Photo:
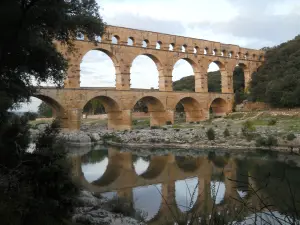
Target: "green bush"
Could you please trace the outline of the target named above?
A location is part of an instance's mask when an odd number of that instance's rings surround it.
[[[158,126],[154,126],[156,125],[152,126],[151,125],[150,129],[160,129],[160,127]]]
[[[230,133],[228,129],[226,128],[223,133],[225,138],[230,136]]]
[[[166,131],[168,129],[164,127],[163,130]]]
[[[28,118],[29,121],[35,121],[38,116],[38,114],[33,112],[27,112],[23,114],[25,115],[24,116]]]
[[[277,122],[277,120],[276,119],[272,119],[268,121],[268,125],[270,126],[274,126]]]
[[[278,142],[277,138],[271,135],[267,136],[269,137],[260,137],[256,139],[256,146],[259,147],[268,147],[277,146],[278,144]]]
[[[166,121],[166,125],[172,125],[172,122],[170,121]]]
[[[206,132],[206,134],[209,140],[215,140],[215,131],[211,128],[207,130],[209,131]]]
[[[256,129],[253,122],[249,120],[247,120],[247,121],[243,123],[243,125],[242,129],[246,130],[247,131],[255,131]]]
[[[117,142],[119,143],[123,141],[122,140],[121,138],[117,136],[113,133],[110,134],[106,133],[107,134],[103,135],[102,139],[104,143],[107,143],[108,141]]]
[[[291,133],[287,135],[287,139],[288,141],[292,141],[297,138],[296,137],[296,136],[292,133]]]

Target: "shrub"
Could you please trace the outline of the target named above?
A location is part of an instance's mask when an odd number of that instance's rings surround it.
[[[198,124],[200,124],[200,121],[195,122]]]
[[[38,114],[33,112],[28,112],[24,113],[24,116],[27,117],[28,120],[31,121],[35,121],[38,116]]]
[[[134,218],[140,221],[145,221],[147,215],[145,215],[142,211],[134,209],[133,204],[134,203],[130,202],[127,198],[121,198],[116,196],[114,197],[105,203],[110,210],[110,211],[114,213],[121,214],[128,217]]]
[[[223,133],[224,135],[224,137],[229,137],[230,135],[230,133],[228,129],[226,128]]]
[[[289,141],[293,141],[296,137],[293,133],[291,133],[287,135],[287,140]]]
[[[163,130],[166,131],[168,129],[164,127]]]
[[[256,146],[258,147],[262,146],[267,147],[276,146],[278,145],[278,141],[277,138],[271,135],[267,136],[269,137],[260,137],[257,139],[256,140]]]
[[[122,142],[122,139],[114,134],[112,132],[111,134],[105,133],[107,134],[103,135],[102,139],[104,143],[107,143],[108,141],[117,142]]]
[[[178,128],[176,128],[175,131],[178,132],[181,130]]]
[[[160,129],[160,127],[158,126],[154,126],[156,125],[152,126],[151,125],[150,129]]]
[[[243,123],[243,125],[242,129],[246,130],[247,131],[255,131],[256,129],[253,122],[249,120],[247,120],[247,121]]]
[[[277,120],[276,119],[272,119],[268,121],[268,125],[270,126],[274,126],[277,122]]]
[[[208,130],[206,133],[209,140],[215,140],[215,131],[211,128],[209,129]]]
[[[172,125],[172,122],[170,121],[166,121],[166,125]]]
[[[195,123],[191,121],[191,122],[188,123],[193,124]]]

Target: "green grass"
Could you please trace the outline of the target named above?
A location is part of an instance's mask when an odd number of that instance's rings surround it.
[[[54,120],[52,119],[41,119],[43,120],[39,120],[29,121],[29,125],[32,127],[34,127],[40,124],[49,124]]]

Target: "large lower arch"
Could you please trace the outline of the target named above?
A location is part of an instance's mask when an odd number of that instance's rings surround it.
[[[86,104],[91,101],[96,100],[98,101],[104,106],[105,112],[107,115],[107,128],[110,129],[123,130],[127,129],[131,129],[131,113],[128,112],[128,110],[122,110],[120,104],[114,99],[110,97],[104,96],[96,96],[87,101]],[[84,107],[85,106],[81,107],[84,108]]]
[[[222,117],[226,115],[230,110],[229,109],[229,105],[227,101],[221,98],[216,98],[211,102],[210,107],[210,114],[211,112],[214,117]]]
[[[176,105],[181,104],[184,108],[184,109],[186,116],[186,122],[195,122],[202,121],[206,119],[206,116],[203,109],[204,108],[198,101],[191,97],[185,97],[181,99],[180,100]],[[176,106],[175,108],[176,111]]]
[[[54,99],[48,96],[40,94],[36,94],[32,96],[36,98],[37,98],[48,104],[52,109],[53,115],[53,117],[57,119],[60,123],[61,128],[68,128],[69,124],[68,123],[68,115],[65,108],[58,102]]]
[[[137,100],[132,108],[132,111],[137,102],[143,102],[147,107],[147,111],[149,112],[150,116],[150,126],[160,126],[165,125],[168,120],[169,117],[167,113],[166,112],[164,104],[157,98],[152,96],[146,96]]]

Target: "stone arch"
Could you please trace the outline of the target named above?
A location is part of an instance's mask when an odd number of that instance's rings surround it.
[[[100,95],[98,96],[94,96],[90,98],[86,101],[84,103],[81,107],[82,110],[86,104],[91,100],[94,99],[98,99],[103,106],[107,115],[107,128],[110,129],[117,129],[122,130],[127,129],[131,129],[131,114],[127,112],[129,111],[127,110],[122,110],[122,106],[120,102],[111,97],[103,96],[104,95]]]
[[[145,103],[148,109],[148,111],[150,115],[150,126],[158,126],[165,125],[168,120],[167,116],[166,115],[165,106],[160,99],[157,98],[152,96],[144,96],[144,97],[137,99],[134,103],[131,108],[132,111],[137,102],[141,101]]]
[[[197,100],[191,97],[183,97],[177,102],[173,109],[176,110],[176,106],[181,103],[183,107],[186,115],[186,122],[198,122],[204,120],[205,118],[203,107]]]
[[[68,128],[68,115],[66,110],[58,101],[51,97],[41,94],[33,94],[35,95],[31,96],[39,99],[46,103],[51,107],[52,107],[54,116],[59,120],[61,128]]]
[[[209,106],[210,110],[210,111],[213,115],[214,116],[221,117],[226,115],[229,111],[229,105],[227,101],[222,98],[218,97],[211,102]]]
[[[131,62],[130,67],[131,79],[130,79],[132,82],[133,75],[132,71],[133,67],[133,64],[136,59],[141,56],[146,56],[151,60],[153,61],[156,66],[157,72],[157,76],[155,81],[151,83],[151,87],[146,87],[148,88],[146,89],[150,88],[149,89],[153,87],[154,88],[158,88],[159,84],[159,80],[163,74],[163,65],[161,60],[156,56],[152,54],[142,51],[138,54],[132,56],[130,60]],[[135,79],[137,79],[138,81],[138,79],[135,75]],[[146,84],[145,80],[145,76],[144,79],[144,81]],[[157,81],[156,85],[154,82],[156,82]],[[134,87],[137,88],[139,87]],[[146,71],[146,68],[145,69]],[[132,86],[132,83],[131,84]]]
[[[112,82],[114,82],[114,88],[116,85],[116,81],[115,83],[116,78],[115,77],[119,74],[121,73],[120,68],[119,61],[117,57],[118,56],[114,54],[108,49],[100,47],[96,47],[98,48],[94,48],[86,49],[82,54],[81,60],[79,64],[80,69],[79,74],[79,86],[83,79],[82,78],[82,68],[84,61],[84,57],[89,53],[94,51],[98,51],[105,54],[111,61],[112,65],[114,69],[113,71],[112,69],[112,73],[114,73],[114,79],[112,76],[111,81]]]
[[[111,184],[119,178],[121,174],[124,169],[128,169],[127,167],[129,163],[129,159],[127,154],[118,153],[112,154],[114,155],[109,156],[109,159],[108,164],[106,170],[100,178],[92,182],[93,185],[98,186],[104,187],[109,185]]]
[[[189,173],[193,173],[197,171],[200,168],[202,160],[201,162],[201,160],[198,156],[198,158],[186,156],[176,156],[175,159],[177,165],[179,169],[183,171],[184,172]]]
[[[55,110],[58,112],[63,112],[65,110],[59,102],[52,98],[48,96],[40,94],[36,94],[32,96],[35,97],[43,101],[53,108]]]
[[[150,163],[146,171],[143,173],[138,176],[140,176],[145,179],[147,179],[151,180],[156,178],[162,173],[166,166],[168,162],[168,157],[164,156],[152,156],[151,159]]]
[[[199,66],[193,59],[185,57],[179,57],[175,59],[172,68],[172,82],[175,82],[173,72],[174,74],[175,69],[175,65],[181,60],[183,60],[188,63],[191,67],[194,73],[189,75],[194,75],[194,86],[192,91],[194,91],[197,89],[196,85],[197,87],[196,81],[201,75]],[[179,78],[181,79],[184,77]],[[191,92],[190,90],[189,92]]]

